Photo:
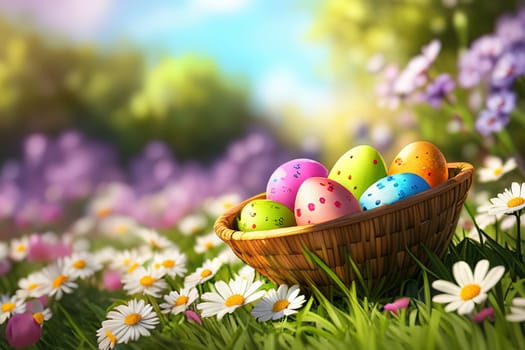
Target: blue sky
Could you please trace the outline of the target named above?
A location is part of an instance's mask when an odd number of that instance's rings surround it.
[[[214,58],[226,73],[234,77],[241,77],[251,85],[253,99],[258,107],[277,113],[280,105],[292,103],[305,113],[315,115],[317,111],[332,103],[328,80],[322,74],[323,67],[327,64],[326,48],[309,41],[306,35],[313,20],[315,6],[319,0],[167,0],[43,0],[0,0],[0,13],[17,18],[31,18],[41,32],[53,32],[76,41],[94,41],[111,45],[124,39],[154,57],[163,54],[178,55],[193,53]]]

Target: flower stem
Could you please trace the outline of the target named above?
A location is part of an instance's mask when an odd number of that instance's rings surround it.
[[[522,260],[521,245],[521,210],[520,210],[516,212],[515,213],[517,224],[517,228],[516,247],[516,252],[518,259],[518,260],[521,264]]]
[[[71,327],[77,335],[77,336],[81,338],[83,342],[89,346],[91,348],[96,350],[98,348],[95,346],[90,342],[82,331],[67,311],[62,305],[58,304],[58,307],[63,314],[67,320]]]

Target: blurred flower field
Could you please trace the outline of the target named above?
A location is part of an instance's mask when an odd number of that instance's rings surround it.
[[[209,60],[193,58],[167,59],[151,67],[135,53],[105,56],[81,47],[57,49],[33,34],[18,32],[6,23],[1,30],[19,35],[0,46],[0,92],[0,121],[6,144],[0,156],[0,349],[146,349],[155,348],[208,349],[422,349],[525,349],[525,264],[523,258],[525,198],[524,82],[525,72],[525,10],[508,6],[491,19],[487,8],[480,6],[479,16],[493,20],[473,30],[470,2],[450,1],[432,3],[443,22],[433,21],[415,40],[420,47],[409,46],[408,35],[399,39],[403,54],[389,55],[390,41],[371,29],[389,13],[380,11],[364,32],[366,5],[363,1],[327,1],[320,11],[315,34],[332,42],[334,71],[345,66],[344,51],[358,37],[371,39],[361,76],[375,106],[368,112],[382,111],[370,119],[365,118],[346,133],[346,150],[360,143],[371,143],[387,155],[408,139],[426,139],[438,145],[449,161],[466,161],[475,165],[475,179],[447,252],[442,258],[429,251],[427,265],[417,261],[420,273],[396,285],[370,289],[363,277],[346,286],[320,259],[313,259],[334,283],[329,293],[312,285],[280,285],[270,281],[240,260],[213,230],[214,221],[229,208],[266,189],[267,180],[276,167],[293,158],[306,157],[333,164],[324,143],[315,141],[295,145],[281,133],[291,127],[283,124],[277,133],[270,122],[264,122],[251,110],[241,83],[231,81]],[[407,29],[422,25],[408,4],[390,10],[407,15]],[[47,71],[53,57],[69,57],[61,70]],[[337,36],[345,14],[353,18],[344,35]],[[45,89],[34,85],[34,76],[47,76]],[[39,108],[54,116],[46,122],[34,113]],[[135,80],[130,72],[140,72],[143,77]],[[385,21],[401,33],[406,29]],[[292,111],[291,125],[298,122]],[[27,60],[36,51],[35,62]],[[92,59],[100,64],[84,64]],[[382,125],[373,131],[374,122]]]

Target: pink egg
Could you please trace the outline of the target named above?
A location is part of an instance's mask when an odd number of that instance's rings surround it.
[[[297,193],[294,212],[297,225],[315,224],[327,221],[353,213],[360,212],[361,208],[358,201],[352,193],[342,185],[335,181],[324,177],[313,177],[304,181]]]
[[[279,166],[271,175],[266,188],[266,198],[278,202],[285,205],[293,211],[297,192],[302,183],[307,179],[313,177],[327,177],[328,171],[324,165],[314,160],[303,158],[289,161]]]

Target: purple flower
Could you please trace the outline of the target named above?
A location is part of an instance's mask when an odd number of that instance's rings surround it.
[[[507,87],[511,85],[518,76],[522,75],[525,71],[525,64],[523,61],[523,55],[520,55],[508,52],[501,56],[496,63],[491,75],[491,82],[493,86],[498,87]]]
[[[471,319],[476,323],[480,323],[487,319],[491,321],[494,321],[494,310],[492,307],[488,307],[483,309],[479,312],[474,315],[473,315]]]
[[[501,90],[503,91],[498,91],[491,94],[487,99],[486,105],[488,110],[505,114],[510,114],[514,110],[516,102],[516,93],[506,90]]]
[[[440,75],[433,81],[427,86],[425,93],[424,99],[431,105],[435,108],[439,108],[446,97],[455,87],[455,82],[450,76],[450,75],[445,73]]]
[[[486,136],[492,133],[500,131],[509,123],[510,119],[508,114],[503,114],[496,111],[482,110],[479,114],[477,119],[475,123],[475,128],[481,135]]]
[[[410,298],[406,297],[408,298],[402,298],[397,300],[392,303],[389,303],[384,306],[384,310],[387,311],[397,314],[399,309],[405,309],[409,306]]]
[[[18,349],[30,346],[38,342],[42,334],[42,327],[34,319],[32,314],[26,313],[13,315],[9,320],[6,327],[5,332],[8,343],[14,348]]]

